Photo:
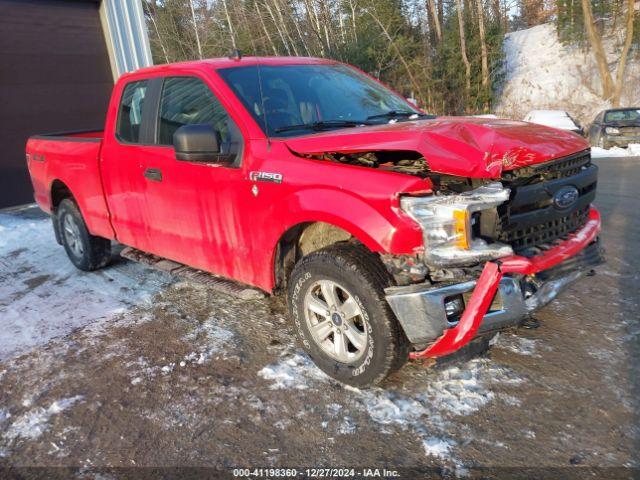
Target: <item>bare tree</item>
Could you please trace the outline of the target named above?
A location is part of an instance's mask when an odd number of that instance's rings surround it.
[[[370,11],[368,12],[375,22],[379,27],[389,42],[390,46],[394,48],[398,57],[403,65],[410,80],[413,86],[417,92],[421,92],[421,88],[414,75],[413,74],[409,65],[393,38],[389,33],[388,30],[374,13]]]
[[[436,5],[436,0],[427,0],[428,5],[436,35],[438,42],[442,41],[442,31],[440,21]]]
[[[196,40],[199,59],[203,59],[202,49],[198,30],[198,26],[196,20],[193,2],[193,0],[189,0],[190,7],[192,16],[193,24],[195,35]]]
[[[278,51],[275,44],[272,39],[263,18],[261,11],[260,11],[258,3],[256,1],[255,6],[257,15],[259,19],[264,32],[266,38],[272,50],[274,55],[278,56]]]
[[[471,84],[471,68],[470,63],[467,56],[466,45],[466,40],[464,24],[464,19],[463,17],[464,13],[461,0],[456,0],[456,4],[458,12],[458,19],[459,31],[461,47],[461,55],[465,68],[466,88],[467,94],[469,93]]]
[[[147,15],[150,20],[152,24],[164,57],[166,63],[170,63],[168,53],[163,41],[162,35],[160,33],[155,17],[157,13],[155,1],[144,4],[148,7]]]
[[[584,23],[586,28],[589,41],[595,57],[602,86],[602,97],[605,99],[610,99],[613,93],[613,83],[609,69],[606,54],[604,50],[601,37],[597,29],[596,29],[590,0],[581,0],[584,17]]]
[[[629,51],[631,46],[633,37],[634,17],[635,12],[634,5],[634,0],[627,0],[627,20],[625,41],[618,66],[616,77],[615,86],[612,98],[612,103],[614,107],[619,106],[624,79],[624,75]]]
[[[237,49],[237,45],[234,28],[231,19],[228,8],[227,2],[226,0],[222,0],[223,7],[226,19],[228,26],[233,49],[235,50]]]
[[[488,84],[489,79],[488,58],[487,47],[485,35],[484,16],[482,0],[476,0],[478,16],[479,33],[480,37],[481,49],[482,77],[482,84],[485,88]]]

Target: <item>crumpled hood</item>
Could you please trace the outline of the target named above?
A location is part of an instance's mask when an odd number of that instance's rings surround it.
[[[534,124],[509,120],[462,117],[440,117],[433,120],[422,120],[336,130],[286,140],[287,146],[295,153],[305,155],[328,153],[351,153],[380,150],[401,150],[416,151],[423,155],[432,172],[475,178],[499,178],[502,171],[540,163],[588,149],[590,145],[582,138],[572,133]]]

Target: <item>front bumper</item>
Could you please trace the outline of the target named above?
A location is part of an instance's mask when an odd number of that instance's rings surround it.
[[[413,285],[406,287],[391,287],[385,291],[387,300],[403,328],[410,342],[414,344],[430,344],[424,350],[412,353],[412,358],[438,357],[452,353],[467,344],[477,335],[517,324],[529,313],[547,304],[566,286],[590,271],[592,267],[601,262],[600,248],[596,240],[601,227],[600,214],[592,207],[585,225],[560,244],[535,257],[510,256],[486,263],[478,280],[437,288],[427,285]],[[456,295],[465,295],[466,308],[455,325],[448,322],[444,306],[446,298]]]
[[[605,134],[604,139],[605,143],[612,146],[626,147],[630,144],[640,143],[640,136],[618,135],[613,135]]]

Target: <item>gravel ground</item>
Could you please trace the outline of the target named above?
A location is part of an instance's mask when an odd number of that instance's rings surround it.
[[[585,278],[536,315],[541,328],[504,332],[488,354],[481,356],[461,355],[430,367],[411,362],[379,388],[363,391],[338,385],[315,368],[296,345],[280,298],[245,301],[120,260],[93,275],[74,271],[55,242],[46,219],[33,210],[0,214],[0,468],[0,477],[34,478],[231,477],[234,467],[293,467],[304,473],[304,467],[354,467],[358,477],[375,468],[395,471],[401,478],[433,477],[534,478],[636,478],[640,474],[639,301],[640,193],[640,161],[636,159],[598,159],[601,170],[597,203],[603,214],[607,264],[598,269],[598,276]]]

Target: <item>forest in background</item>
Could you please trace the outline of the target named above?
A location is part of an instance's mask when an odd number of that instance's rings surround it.
[[[143,0],[155,64],[224,56],[237,48],[245,55],[284,55],[326,57],[355,65],[391,86],[404,95],[415,99],[422,108],[436,114],[473,114],[490,112],[500,93],[504,74],[502,49],[505,33],[553,21],[562,41],[592,52],[598,66],[602,97],[616,106],[625,77],[625,65],[629,58],[638,57],[640,50],[640,14],[634,0],[244,0]],[[613,54],[605,52],[602,40],[613,36],[616,44]]]

